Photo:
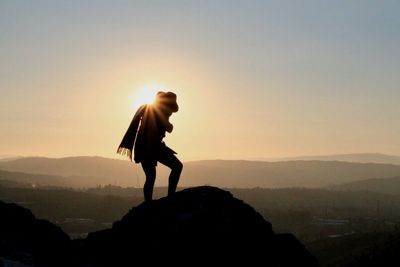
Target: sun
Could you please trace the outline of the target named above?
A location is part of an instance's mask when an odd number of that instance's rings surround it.
[[[137,108],[142,105],[145,104],[152,104],[155,100],[156,93],[159,91],[162,91],[162,86],[158,84],[154,84],[145,86],[142,87],[137,89],[135,93],[134,93],[132,105],[133,108]]]

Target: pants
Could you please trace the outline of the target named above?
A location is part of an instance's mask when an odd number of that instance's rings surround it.
[[[174,194],[176,190],[183,167],[183,165],[178,158],[174,155],[172,150],[168,149],[165,145],[161,150],[157,158],[157,161],[171,169],[171,172],[169,176],[168,193],[168,197]],[[149,201],[152,200],[153,190],[155,182],[156,176],[156,164],[152,161],[142,161],[141,164],[146,176],[146,180],[143,189],[145,201]]]

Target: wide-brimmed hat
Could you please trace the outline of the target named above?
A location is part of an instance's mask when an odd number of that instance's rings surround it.
[[[177,97],[175,93],[171,92],[167,92],[159,91],[156,96],[156,102],[160,105],[168,108],[172,111],[170,112],[177,112],[179,109],[179,107],[176,100],[177,100]]]

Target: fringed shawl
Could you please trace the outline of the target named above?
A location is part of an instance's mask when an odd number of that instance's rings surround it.
[[[146,110],[147,105],[142,105],[137,111],[134,116],[117,150],[117,153],[128,156],[132,162],[132,157],[133,149],[137,133],[139,126],[140,123],[145,110]]]

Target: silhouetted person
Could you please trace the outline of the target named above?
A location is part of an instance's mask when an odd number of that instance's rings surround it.
[[[154,103],[150,105],[143,105],[139,108],[134,116],[126,133],[125,134],[117,152],[123,155],[127,154],[132,161],[132,151],[134,146],[134,161],[141,164],[146,176],[146,180],[143,188],[145,201],[151,201],[156,177],[156,171],[157,161],[163,164],[171,169],[168,188],[168,196],[171,196],[176,190],[177,186],[183,166],[179,159],[173,154],[178,154],[164,144],[163,140],[166,132],[172,133],[173,125],[169,122],[169,118],[173,113],[178,111],[179,107],[176,101],[176,94],[169,92],[158,92]]]

